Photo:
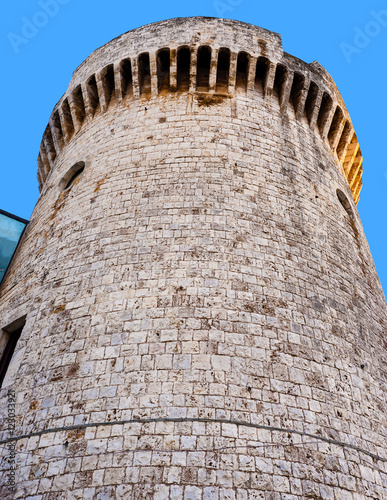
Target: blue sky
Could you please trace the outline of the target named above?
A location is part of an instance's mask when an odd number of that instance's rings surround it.
[[[65,91],[75,68],[94,50],[120,34],[142,25],[174,17],[196,16],[225,17],[251,23],[281,34],[285,51],[308,62],[318,60],[333,76],[351,115],[364,156],[364,185],[358,207],[365,231],[383,287],[387,291],[386,233],[387,207],[387,158],[383,151],[386,140],[387,94],[386,90],[387,72],[387,2],[379,1],[361,2],[329,0],[321,2],[278,0],[274,2],[258,2],[254,0],[197,0],[193,2],[149,0],[145,3],[120,0],[101,2],[86,0],[20,0],[3,4],[0,22],[0,33],[2,61],[1,95],[2,113],[2,158],[0,192],[0,208],[24,218],[30,217],[38,196],[36,159],[42,135],[54,106]]]

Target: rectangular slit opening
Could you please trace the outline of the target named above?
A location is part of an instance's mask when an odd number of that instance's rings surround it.
[[[72,118],[69,104],[67,98],[63,101],[62,106],[62,111],[64,122],[64,128],[65,128],[68,139],[71,138],[74,133],[74,126]]]
[[[50,127],[47,124],[47,126],[44,133],[48,150],[47,153],[49,155],[51,163],[52,162],[54,162],[56,158],[56,152],[54,144]]]
[[[317,122],[320,133],[321,135],[323,132],[323,130],[327,120],[332,107],[333,102],[332,99],[328,93],[324,92],[318,117]]]
[[[269,62],[267,58],[265,57],[259,57],[257,61],[256,69],[255,84],[255,89],[260,91],[263,93],[265,87],[268,70],[268,66]]]
[[[249,69],[249,55],[245,52],[241,52],[238,54],[237,63],[236,84],[236,88],[239,89],[247,90],[248,75]]]
[[[120,71],[122,83],[122,97],[124,98],[128,95],[132,95],[133,93],[133,89],[132,70],[131,63],[130,59],[126,59],[121,62],[120,69]]]
[[[337,153],[340,158],[342,155],[346,145],[348,143],[350,134],[352,129],[351,124],[347,121],[346,121],[337,149]]]
[[[316,103],[316,101],[318,94],[318,86],[313,82],[311,82],[310,85],[305,105],[305,110],[308,121],[311,123],[313,115],[314,108]]]
[[[328,140],[331,147],[333,147],[333,142],[341,125],[344,115],[342,111],[338,105],[337,107],[332,121],[328,135]]]
[[[274,89],[277,95],[280,100],[282,99],[283,92],[284,90],[284,86],[286,79],[287,70],[284,65],[278,64],[276,70],[274,84]]]
[[[150,66],[150,62],[149,53],[144,53],[139,55],[138,60],[139,80],[140,92],[141,96],[142,94],[151,93],[151,81]]]
[[[73,92],[72,94],[75,110],[76,115],[79,122],[81,124],[83,123],[86,115],[81,86],[79,85]]]
[[[301,101],[302,96],[302,92],[304,88],[305,82],[305,77],[299,73],[295,72],[292,86],[290,95],[290,99],[293,106],[295,112],[297,112]]]
[[[210,47],[206,46],[201,46],[198,51],[197,62],[197,90],[208,91],[209,89],[209,82],[211,62],[211,51]]]
[[[99,106],[99,98],[97,84],[95,75],[92,75],[87,82],[87,91],[89,99],[89,101],[93,115],[96,113]]]
[[[56,137],[60,148],[63,149],[64,145],[64,141],[62,128],[60,120],[58,111],[55,111],[53,115],[52,120],[56,133]]]
[[[229,84],[230,60],[230,50],[227,48],[221,48],[218,53],[217,75],[216,84],[216,92],[227,92]]]
[[[170,86],[170,49],[163,49],[158,52],[157,57],[157,67],[158,89],[159,93],[168,91]]]
[[[103,72],[102,81],[105,95],[106,109],[107,109],[111,101],[114,99],[115,95],[114,90],[115,90],[114,69],[113,65],[110,65],[105,68],[104,68]]]
[[[188,91],[190,84],[190,75],[191,53],[189,47],[182,47],[178,49],[177,58],[177,89],[181,91]]]

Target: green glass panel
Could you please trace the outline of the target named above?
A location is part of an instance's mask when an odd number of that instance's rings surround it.
[[[27,224],[27,221],[23,221],[10,214],[2,212],[0,214],[0,284],[10,263],[17,246]]]

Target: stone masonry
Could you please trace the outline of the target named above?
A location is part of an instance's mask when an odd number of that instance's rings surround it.
[[[44,134],[38,157],[38,177],[41,193],[29,225],[0,289],[0,327],[5,331],[22,318],[25,324],[0,392],[2,417],[6,417],[9,390],[16,394],[16,435],[2,428],[1,498],[37,500],[57,499],[206,500],[387,499],[387,305],[356,208],[362,185],[362,154],[348,112],[330,75],[316,62],[308,64],[282,51],[281,36],[246,23],[210,18],[180,18],[149,25],[124,34],[95,51],[75,71],[67,91],[55,107]],[[8,443],[16,443],[16,490],[8,490]]]

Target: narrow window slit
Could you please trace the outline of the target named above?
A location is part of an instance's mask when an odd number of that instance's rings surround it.
[[[285,82],[286,80],[287,69],[282,64],[278,64],[276,70],[274,85],[274,89],[277,94],[278,98],[281,100],[283,94]]]
[[[46,167],[43,160],[42,155],[39,151],[39,153],[37,162],[38,164],[38,179],[40,184],[43,185],[46,179]],[[40,180],[39,178],[40,176]]]
[[[163,49],[158,52],[157,57],[157,67],[158,89],[159,94],[164,91],[168,91],[170,84],[170,49]]]
[[[290,99],[293,106],[295,112],[297,112],[299,108],[302,96],[302,92],[304,88],[305,82],[305,77],[299,73],[295,72],[292,86],[290,95]]]
[[[330,112],[333,104],[333,100],[332,99],[328,93],[324,92],[318,117],[317,121],[318,127],[320,131],[320,134],[322,134]]]
[[[63,101],[62,106],[62,112],[64,121],[63,126],[67,135],[68,139],[70,139],[74,133],[74,126],[71,113],[69,104],[67,98]]]
[[[340,107],[338,105],[337,107],[332,121],[328,135],[328,140],[332,149],[334,145],[333,141],[335,140],[335,139],[342,122],[344,115]]]
[[[350,134],[352,129],[351,125],[349,121],[346,121],[337,149],[337,154],[340,158],[342,155],[347,143],[348,143]]]
[[[355,153],[355,152],[358,147],[358,140],[356,135],[354,132],[351,142],[349,146],[345,157],[343,166],[347,177],[348,177],[349,171],[350,167],[351,169],[352,162],[352,158]]]
[[[57,110],[53,113],[52,120],[55,129],[57,141],[60,148],[61,149],[63,149],[64,145],[64,140],[62,128],[58,111]]]
[[[221,48],[218,53],[217,75],[216,86],[216,92],[227,92],[229,84],[230,60],[230,50],[227,48]]]
[[[46,144],[48,149],[47,154],[49,155],[51,162],[54,162],[56,158],[56,152],[54,144],[50,127],[48,124],[45,130],[44,135],[46,139]]]
[[[268,66],[269,62],[267,58],[265,57],[259,57],[257,61],[256,69],[255,84],[255,89],[260,91],[263,93],[265,87],[267,75],[268,73]]]
[[[97,84],[95,75],[92,75],[87,82],[87,91],[89,99],[89,101],[92,113],[95,114],[98,108],[99,104],[99,98]]]
[[[314,109],[316,102],[318,94],[318,86],[313,82],[311,82],[310,85],[305,105],[305,110],[309,123],[311,123],[313,116]]]
[[[81,87],[80,85],[73,91],[72,95],[75,108],[75,112],[78,120],[81,125],[84,121],[86,114]]]
[[[151,83],[150,64],[149,53],[143,53],[139,55],[138,60],[139,80],[140,92],[141,96],[142,94],[151,93]]]
[[[120,70],[122,85],[122,97],[124,98],[128,95],[133,95],[133,85],[132,70],[131,63],[130,59],[126,59],[121,62],[120,66]]]
[[[113,99],[114,101],[115,94],[114,89],[115,91],[114,69],[114,66],[112,64],[103,69],[102,75],[102,82],[104,90],[105,96],[106,110]]]
[[[203,46],[198,49],[197,64],[197,90],[208,91],[209,89],[209,83],[211,60],[211,49],[207,46]]]
[[[236,86],[237,90],[239,88],[247,91],[248,76],[249,68],[249,55],[245,52],[240,52],[238,55],[237,63]]]
[[[362,153],[360,149],[361,148],[359,148],[356,156],[354,161],[348,174],[348,181],[351,185],[353,181],[358,170],[360,164],[362,160]]]
[[[181,91],[188,91],[190,84],[190,75],[191,53],[189,47],[179,47],[177,54],[177,89]]]

